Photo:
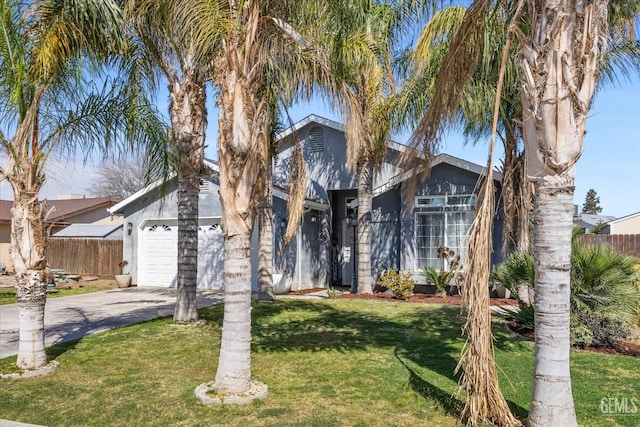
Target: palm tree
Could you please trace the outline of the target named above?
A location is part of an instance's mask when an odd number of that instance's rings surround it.
[[[383,163],[392,126],[390,115],[392,108],[392,96],[395,89],[394,72],[394,51],[402,41],[406,27],[422,13],[430,9],[430,5],[412,1],[403,1],[393,4],[377,1],[367,1],[345,6],[340,15],[339,27],[335,30],[335,37],[331,40],[333,53],[332,64],[338,74],[344,78],[360,106],[362,120],[358,123],[346,121],[346,128],[358,128],[364,138],[348,145],[348,165],[358,175],[358,209],[357,213],[358,225],[357,229],[358,247],[358,276],[357,292],[370,294],[373,290],[373,278],[371,272],[371,241],[372,233],[371,216],[373,193],[373,179]]]
[[[0,119],[3,127],[0,138],[7,163],[0,171],[12,186],[14,197],[11,232],[11,254],[16,273],[18,302],[20,306],[20,332],[17,367],[34,370],[48,364],[44,348],[44,311],[46,300],[45,270],[46,266],[45,250],[47,235],[44,223],[47,213],[46,202],[39,200],[40,190],[45,182],[47,161],[53,152],[63,150],[71,152],[78,146],[86,152],[108,148],[119,142],[136,140],[140,143],[165,140],[164,127],[158,122],[144,97],[132,96],[104,75],[96,74],[101,64],[120,48],[119,29],[123,23],[120,9],[115,2],[86,0],[70,1],[38,1],[27,4],[16,0],[0,0],[0,26],[2,35],[0,43]],[[103,88],[96,88],[83,73],[90,73],[91,78],[105,83]]]
[[[526,251],[529,247],[529,223],[532,200],[532,189],[525,183],[522,141],[522,118],[519,87],[517,81],[517,69],[514,55],[507,62],[508,69],[506,73],[501,97],[497,131],[505,152],[501,193],[504,223],[502,228],[503,254],[517,249]],[[464,6],[450,6],[437,11],[431,20],[424,27],[414,49],[405,74],[410,76],[405,82],[398,98],[397,121],[406,124],[417,124],[428,104],[434,85],[435,76],[456,32],[462,24],[467,10]],[[499,58],[494,54],[504,47],[507,35],[507,26],[505,22],[511,11],[487,16],[486,33],[479,64],[460,101],[459,109],[452,125],[461,129],[466,139],[474,144],[489,137],[491,133],[493,108],[499,69]],[[528,301],[528,288],[524,285],[519,287],[519,294],[523,301]]]
[[[214,43],[217,48],[212,59],[214,67],[214,83],[217,93],[219,121],[220,196],[223,209],[225,298],[220,355],[213,389],[219,392],[232,394],[247,393],[251,388],[251,303],[250,258],[251,234],[255,219],[257,197],[261,197],[257,184],[267,151],[262,147],[270,130],[271,103],[264,91],[265,76],[271,73],[287,75],[283,70],[302,70],[306,67],[291,64],[307,64],[305,72],[290,81],[295,88],[311,88],[318,80],[328,80],[329,70],[320,52],[305,40],[313,37],[311,30],[320,31],[317,23],[326,21],[331,12],[319,2],[308,1],[244,1],[212,2],[191,0],[188,7],[182,7],[186,23],[182,28],[189,28],[195,40],[206,45]],[[289,226],[300,217],[289,215]]]
[[[388,99],[393,90],[394,83],[391,67],[392,53],[391,48],[393,17],[391,8],[377,2],[365,2],[345,7],[345,13],[341,18],[339,30],[332,41],[333,57],[332,64],[348,83],[353,95],[358,101],[362,112],[361,121],[357,123],[346,121],[346,128],[356,127],[360,128],[364,138],[355,144],[348,144],[347,157],[349,167],[357,173],[358,179],[357,241],[358,247],[358,272],[357,293],[371,294],[373,290],[373,280],[371,272],[371,218],[373,182],[374,175],[383,162],[390,130],[388,116],[389,104]]]
[[[177,297],[173,320],[177,322],[190,322],[198,320],[196,300],[197,278],[199,199],[200,179],[207,172],[204,163],[205,134],[207,125],[206,102],[206,84],[211,78],[210,63],[213,47],[199,48],[179,25],[184,21],[177,19],[179,3],[170,1],[128,0],[125,11],[132,28],[131,41],[131,51],[125,60],[132,61],[128,66],[132,73],[130,78],[148,82],[152,89],[156,86],[155,78],[160,74],[166,80],[170,99],[169,110],[173,148],[178,178],[178,240]]]
[[[536,278],[536,346],[534,383],[528,425],[576,425],[569,369],[569,288],[574,168],[581,152],[586,116],[599,75],[599,67],[604,54],[610,46],[607,39],[608,2],[596,1],[586,5],[570,0],[556,2],[531,2],[526,9],[521,1],[510,16],[509,37],[516,37],[521,45],[517,63],[522,106],[522,132],[525,148],[527,178],[535,184],[536,201],[533,215],[536,228],[534,243]],[[417,142],[429,144],[438,138],[443,128],[442,124],[456,115],[460,101],[478,63],[485,32],[486,17],[500,13],[499,6],[483,0],[472,4],[454,37],[436,79],[436,86],[429,110],[419,126],[420,138]],[[492,220],[490,211],[484,211],[479,222]],[[637,5],[628,9],[628,17],[637,17]],[[484,270],[488,264],[485,258],[477,263]],[[502,69],[509,57],[504,55]]]

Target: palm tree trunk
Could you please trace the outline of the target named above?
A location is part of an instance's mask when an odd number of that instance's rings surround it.
[[[535,280],[535,356],[534,379],[528,423],[530,427],[547,426],[577,426],[570,379],[570,263],[575,165],[582,153],[586,118],[597,81],[598,69],[607,41],[606,37],[608,1],[578,2],[574,0],[545,1],[527,11],[531,32],[529,41],[520,35],[523,44],[521,66],[523,121],[527,174],[535,183],[534,236]]]
[[[357,230],[358,236],[358,293],[365,294],[371,294],[373,291],[373,280],[371,272],[371,220],[372,198],[372,172],[369,164],[365,163],[360,168],[358,182],[358,225]]]
[[[570,170],[570,179],[566,184],[555,185],[545,180],[536,181],[536,200],[534,212],[536,227],[534,235],[534,251],[536,276],[535,321],[535,357],[534,380],[528,426],[546,426],[555,425],[568,427],[577,425],[571,388],[570,367],[570,265],[573,210],[573,170]]]
[[[225,288],[224,311],[220,353],[214,388],[219,392],[234,393],[246,392],[251,386],[251,359],[250,355],[251,337],[251,266],[250,259],[251,239],[249,234],[225,237],[224,248],[224,266]]]
[[[220,352],[214,387],[215,391],[236,394],[248,392],[251,387],[251,260],[250,255],[251,237],[255,216],[255,207],[254,203],[260,168],[265,161],[263,151],[259,149],[259,135],[256,127],[250,126],[257,110],[264,106],[256,98],[251,86],[243,75],[244,66],[235,54],[242,51],[242,42],[236,40],[227,48],[235,52],[218,59],[216,75],[221,77],[218,83],[220,185],[219,191],[223,209],[222,226],[224,233],[224,313]]]
[[[275,301],[273,290],[273,207],[272,184],[270,161],[267,161],[267,170],[264,177],[264,197],[259,210],[258,218],[259,233],[258,244],[259,248],[258,271],[258,300],[263,301]]]
[[[178,263],[177,286],[177,297],[173,320],[177,322],[188,322],[198,320],[196,299],[197,279],[198,239],[198,223],[199,211],[198,207],[199,195],[199,182],[197,178],[191,179],[178,178]]]
[[[171,102],[169,107],[172,125],[172,130],[178,161],[178,226],[177,297],[173,320],[177,322],[190,322],[198,320],[196,299],[198,251],[199,193],[200,176],[204,173],[204,148],[206,125],[206,93],[204,85],[186,71],[182,81],[171,82],[169,89]]]
[[[46,263],[45,255],[46,233],[44,226],[44,203],[37,200],[37,191],[35,197],[31,194],[24,194],[19,188],[24,187],[12,179],[11,182],[14,188],[14,204],[11,210],[12,215],[11,236],[11,254],[16,274],[19,309],[19,338],[17,366],[23,369],[37,369],[48,365],[48,360],[45,352],[44,329],[44,318],[46,299],[46,284],[44,278]]]

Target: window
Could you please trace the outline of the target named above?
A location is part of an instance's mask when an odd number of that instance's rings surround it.
[[[324,132],[321,127],[315,126],[310,129],[309,133],[308,142],[308,146],[309,152],[324,152]]]
[[[415,216],[416,232],[416,269],[420,269],[425,266],[439,268],[443,266],[444,261],[438,258],[438,248],[443,246],[448,247],[462,257],[466,249],[469,231],[474,218],[474,207],[476,199],[476,195],[457,195],[453,196],[440,196],[418,197],[416,201],[416,212]]]
[[[201,179],[199,181],[199,192],[202,193],[208,193],[209,188],[208,181]]]

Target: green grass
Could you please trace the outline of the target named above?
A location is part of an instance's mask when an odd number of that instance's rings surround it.
[[[69,289],[56,289],[55,292],[47,292],[47,299],[52,298],[75,295],[83,294],[102,291],[109,290],[109,288],[103,287],[89,286],[80,287]],[[9,289],[4,289],[0,290],[0,305],[17,303],[16,293],[14,288]]]
[[[0,381],[0,412],[3,418],[51,426],[292,426],[454,426],[462,406],[461,402],[451,397],[456,388],[456,379],[453,374],[463,342],[460,332],[463,320],[458,307],[408,303],[337,299],[318,301],[289,300],[254,306],[252,376],[269,385],[269,397],[248,406],[205,406],[197,403],[193,392],[197,385],[214,379],[219,349],[222,307],[217,306],[199,311],[210,323],[197,327],[172,326],[168,317],[88,337],[76,342],[50,347],[49,356],[62,364],[56,372],[46,377]],[[640,422],[640,414],[625,416],[608,416],[600,411],[600,399],[610,397],[640,398],[640,360],[632,357],[572,351],[574,392],[579,422],[586,426],[637,426]],[[501,374],[501,387],[513,411],[520,417],[527,417],[533,362],[533,344],[517,339],[497,320],[494,325],[497,360]],[[5,371],[16,361],[15,357],[0,360],[0,371]]]

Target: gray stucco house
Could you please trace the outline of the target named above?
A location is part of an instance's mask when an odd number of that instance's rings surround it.
[[[312,114],[278,136],[280,148],[274,163],[273,229],[274,233],[274,284],[277,291],[350,284],[355,280],[357,256],[354,236],[356,232],[355,214],[357,207],[357,176],[346,168],[346,145],[343,125]],[[424,282],[420,274],[423,266],[439,266],[442,261],[437,259],[437,247],[462,248],[474,216],[478,180],[483,176],[484,167],[444,154],[439,155],[434,159],[429,179],[418,183],[412,203],[408,203],[408,182],[411,172],[394,165],[394,161],[407,147],[392,142],[380,172],[374,179],[372,222],[372,269],[374,274],[385,267],[413,271],[417,282]],[[110,209],[111,214],[124,214],[124,259],[128,260],[133,280],[138,286],[176,286],[177,227],[176,179],[163,186],[158,182],[141,190]],[[208,162],[213,174],[202,181],[200,197],[199,258],[198,284],[199,288],[222,289],[222,231],[219,226],[222,212],[218,194],[217,163]],[[282,251],[283,236],[288,219],[287,190],[294,142],[300,141],[307,170],[307,196],[303,221],[293,241]],[[494,262],[499,261],[501,219],[494,220]],[[257,236],[255,231],[251,263],[257,273]],[[496,174],[495,187],[498,192],[500,174]]]

